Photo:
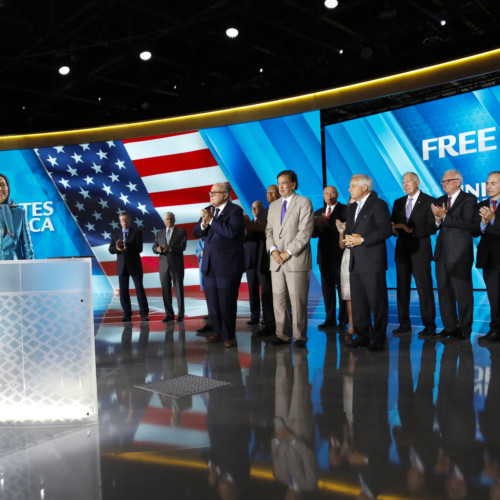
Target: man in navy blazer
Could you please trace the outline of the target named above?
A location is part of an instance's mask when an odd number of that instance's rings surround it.
[[[218,183],[213,185],[210,195],[210,206],[201,210],[201,217],[193,231],[194,235],[204,239],[204,250],[201,269],[204,279],[205,290],[209,311],[212,316],[214,334],[205,341],[209,343],[215,343],[223,340],[225,348],[236,346],[235,335],[238,291],[242,275],[245,269],[244,249],[243,245],[245,234],[243,211],[238,205],[232,203],[230,199],[230,186],[226,183]]]
[[[349,191],[352,199],[356,202],[348,206],[348,211],[345,236],[345,244],[351,249],[350,258],[350,276],[351,298],[354,328],[357,337],[345,345],[355,348],[366,346],[372,351],[379,351],[385,348],[386,331],[388,322],[388,300],[386,280],[387,260],[386,239],[392,235],[392,227],[389,209],[386,203],[373,192],[373,180],[367,175],[358,174],[353,176],[350,183]],[[373,329],[371,324],[373,315]]]
[[[394,202],[391,218],[394,234],[397,238],[395,256],[397,279],[397,299],[399,326],[392,333],[399,334],[411,331],[410,308],[411,278],[414,277],[419,299],[421,316],[424,328],[419,335],[432,335],[436,333],[435,317],[436,313],[431,270],[432,250],[430,236],[436,233],[436,226],[431,208],[434,198],[420,191],[419,186],[420,180],[417,174],[413,172],[403,174],[403,190],[407,194]]]
[[[476,267],[483,270],[483,276],[486,286],[488,298],[490,303],[491,315],[490,328],[488,333],[479,340],[484,341],[484,340],[495,341],[500,341],[500,217],[496,217],[496,213],[500,199],[500,171],[494,171],[489,174],[486,184],[487,193],[489,198],[478,204],[480,219],[478,232],[482,235],[477,249],[476,262]]]
[[[157,232],[155,238],[152,248],[153,252],[159,255],[159,272],[162,289],[162,295],[166,316],[161,320],[165,323],[174,320],[175,317],[172,305],[172,294],[171,289],[173,284],[176,296],[178,308],[178,312],[177,321],[181,323],[184,319],[184,288],[183,284],[184,274],[184,263],[183,252],[185,251],[187,242],[187,234],[185,229],[175,226],[175,215],[171,212],[167,212],[164,217],[165,228]]]
[[[149,308],[147,299],[143,284],[143,272],[142,263],[140,255],[143,249],[142,232],[130,226],[130,215],[126,212],[122,212],[119,216],[121,228],[113,231],[109,248],[109,253],[117,255],[117,273],[119,280],[120,296],[120,300],[124,315],[122,321],[127,322],[131,320],[132,310],[129,289],[129,280],[131,276],[133,279],[140,310],[140,314],[143,321],[149,321]]]
[[[445,195],[437,199],[435,204],[431,205],[436,225],[439,230],[434,255],[440,312],[443,323],[444,329],[439,335],[445,337],[450,336],[461,339],[470,337],[473,319],[473,287],[472,280],[473,246],[472,236],[476,233],[476,224],[479,217],[476,206],[477,200],[475,196],[460,189],[464,179],[458,170],[449,170],[444,173],[441,182]]]

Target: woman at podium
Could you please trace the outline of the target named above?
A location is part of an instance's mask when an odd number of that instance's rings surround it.
[[[26,211],[10,199],[10,185],[8,179],[5,175],[0,174],[0,260],[34,259],[34,253],[28,224]]]

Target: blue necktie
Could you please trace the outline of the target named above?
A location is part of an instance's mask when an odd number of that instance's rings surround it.
[[[220,210],[219,208],[215,208],[215,213],[214,218],[216,218],[217,219],[219,215]]]
[[[171,233],[172,229],[168,228],[170,229],[167,229],[167,235],[166,239],[167,245],[170,245]]]
[[[287,202],[288,201],[284,200],[282,205],[281,216],[281,223],[283,223],[283,220],[285,216],[287,208]]]

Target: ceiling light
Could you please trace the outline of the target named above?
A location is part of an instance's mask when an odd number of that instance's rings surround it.
[[[145,50],[139,54],[140,59],[144,61],[147,61],[151,59],[152,55],[151,51]]]
[[[446,19],[445,21],[444,19],[440,21],[441,26],[445,26],[446,24]]]
[[[324,3],[325,7],[329,9],[335,9],[338,5],[338,0],[325,0]]]
[[[226,30],[226,35],[230,38],[235,38],[238,36],[239,32],[236,28],[232,27],[231,27]]]
[[[264,69],[262,68],[260,68],[259,71],[261,73],[263,73]]]
[[[61,75],[68,75],[70,73],[70,69],[69,66],[64,65],[60,67],[59,70],[58,70]]]
[[[343,49],[339,49],[339,51],[338,51],[340,55],[342,55],[344,51]]]

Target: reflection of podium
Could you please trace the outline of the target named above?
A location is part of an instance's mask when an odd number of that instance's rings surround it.
[[[27,261],[0,261],[0,425],[23,424],[76,424],[97,422],[97,396],[91,280],[91,258],[37,260]]]

